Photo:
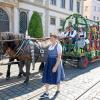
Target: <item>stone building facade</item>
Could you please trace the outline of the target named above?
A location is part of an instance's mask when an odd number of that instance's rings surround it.
[[[27,30],[27,29],[31,16],[35,10],[36,11],[39,12],[40,16],[41,16],[42,20],[44,35],[44,36],[48,36],[50,32],[52,32],[56,29],[61,28],[66,17],[71,14],[74,13],[78,13],[83,14],[83,0],[0,0],[0,32],[7,32],[5,31],[14,32],[16,34],[21,33],[25,34]]]

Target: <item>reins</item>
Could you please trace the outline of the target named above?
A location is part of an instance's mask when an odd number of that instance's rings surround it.
[[[24,40],[17,50],[17,51],[14,56],[18,56],[18,55],[20,51],[24,45],[25,41],[26,42],[26,46],[25,44],[26,47],[28,43],[28,40],[27,42]]]

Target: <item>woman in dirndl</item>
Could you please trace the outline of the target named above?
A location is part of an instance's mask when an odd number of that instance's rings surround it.
[[[44,94],[40,96],[40,98],[44,98],[49,97],[48,88],[49,90],[49,85],[53,84],[56,85],[57,85],[57,89],[56,93],[59,93],[60,91],[60,81],[63,81],[65,77],[63,66],[61,58],[62,54],[62,47],[60,43],[59,41],[58,43],[57,35],[55,33],[51,33],[50,36],[51,45],[49,46],[48,50],[48,54],[47,61],[44,68],[43,73],[42,81],[45,85],[45,92]]]

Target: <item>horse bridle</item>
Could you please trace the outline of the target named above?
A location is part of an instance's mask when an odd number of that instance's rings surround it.
[[[39,50],[40,54],[39,52],[40,55],[38,55],[38,56],[35,62],[37,62],[37,61],[39,57],[41,55],[42,58],[44,56],[44,52],[43,48],[42,48],[37,40],[35,40],[34,42],[33,40],[33,44],[34,46],[36,42],[38,45]],[[27,42],[24,40],[20,46],[18,48],[15,55],[13,56],[18,56],[20,52],[21,51],[24,44],[25,44],[25,48],[27,46],[30,40],[28,38]],[[24,43],[26,42],[26,44]],[[36,44],[36,46],[37,46],[37,45]]]
[[[44,50],[43,49],[37,40],[34,41],[38,44],[39,52],[39,54],[35,62],[37,62],[37,61],[40,55],[42,58],[44,55]]]
[[[24,44],[26,42],[25,46],[25,48],[28,44],[28,40],[27,43],[25,40],[23,40],[21,45],[20,45],[16,51],[15,55],[13,56],[18,56],[20,52],[21,51]]]

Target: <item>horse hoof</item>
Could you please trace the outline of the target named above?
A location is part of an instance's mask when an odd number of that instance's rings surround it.
[[[31,70],[36,70],[34,68]]]
[[[10,78],[10,76],[8,76],[7,75],[6,80],[9,80]]]
[[[43,69],[39,69],[40,74],[42,71],[43,73]]]
[[[18,75],[17,78],[21,78],[22,76],[23,75]]]
[[[24,84],[27,85],[28,85],[29,82],[28,81],[24,81]]]
[[[26,73],[22,73],[24,74],[22,75],[26,77]]]

